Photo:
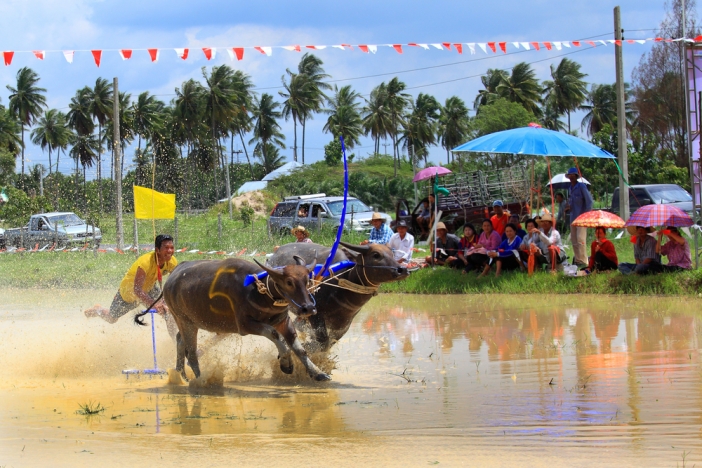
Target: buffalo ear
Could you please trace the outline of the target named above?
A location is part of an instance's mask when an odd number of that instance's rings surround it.
[[[355,263],[360,263],[360,258],[363,256],[359,253],[357,253],[345,248],[341,248],[344,253],[348,258],[350,260]]]
[[[305,260],[301,257],[297,255],[293,255],[293,260],[295,261],[296,265],[302,266],[306,266],[306,264]]]
[[[280,272],[274,269],[267,266],[263,265],[255,259],[254,258],[254,262],[271,276],[271,277],[276,278],[282,278],[283,274]]]
[[[340,245],[344,247],[357,253],[363,253],[367,252],[370,248],[370,246],[368,245],[361,246],[361,245],[350,244],[342,241],[340,241]]]

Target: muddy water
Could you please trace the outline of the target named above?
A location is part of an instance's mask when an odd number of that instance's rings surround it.
[[[137,328],[125,317],[114,325],[86,319],[80,311],[96,302],[109,303],[112,291],[25,291],[2,289],[0,293],[0,349],[4,372],[0,384],[0,466],[121,466],[156,463],[166,466],[274,465],[395,466],[458,465],[547,466],[690,466],[702,463],[702,363],[699,309],[702,301],[686,299],[627,299],[605,297],[381,296],[373,299],[329,357],[315,356],[325,367],[335,366],[332,383],[316,384],[301,373],[286,377],[276,369],[273,345],[259,338],[230,338],[209,347],[204,333],[202,366],[206,374],[204,383],[173,385],[165,378],[125,378],[121,370],[153,368],[150,328]],[[160,318],[156,323],[159,366],[172,367],[176,351]],[[99,404],[105,409],[92,417],[76,413],[85,403]]]

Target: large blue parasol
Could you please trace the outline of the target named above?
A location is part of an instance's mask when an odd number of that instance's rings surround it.
[[[453,149],[452,152],[469,152],[492,153],[522,154],[527,155],[542,156],[582,157],[615,159],[615,157],[610,153],[586,141],[568,134],[542,128],[536,125],[492,133],[468,142]]]

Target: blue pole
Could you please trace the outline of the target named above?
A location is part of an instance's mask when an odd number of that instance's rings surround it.
[[[348,169],[345,146],[343,136],[340,136],[344,167],[344,196],[340,224],[338,228],[336,239],[332,247],[329,255],[323,267],[317,275],[317,279],[321,277],[331,264],[336,253],[343,233],[345,222],[348,194]]]
[[[154,365],[154,370],[158,370],[156,351],[155,332],[155,325],[154,314],[158,312],[154,309],[150,309],[149,311],[151,315],[151,320],[152,342],[153,357]]]

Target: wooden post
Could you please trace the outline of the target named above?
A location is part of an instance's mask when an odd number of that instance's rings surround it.
[[[54,248],[55,250],[58,246],[58,224],[56,221],[54,224]]]
[[[626,114],[625,103],[626,99],[625,88],[623,64],[623,56],[622,47],[614,45],[615,55],[616,88],[617,102],[617,122],[618,144],[618,156],[621,172],[619,176],[619,193],[620,217],[627,221],[629,217],[629,195],[627,183],[629,177],[628,172],[627,142],[626,123]],[[614,9],[614,30],[615,40],[623,40],[620,13],[620,9],[618,5]]]
[[[139,254],[139,244],[138,233],[137,220],[138,219],[134,218],[133,223],[133,230],[134,246],[136,253],[137,257]]]
[[[218,213],[218,246],[221,250],[222,244],[222,215],[221,213],[222,212]]]

